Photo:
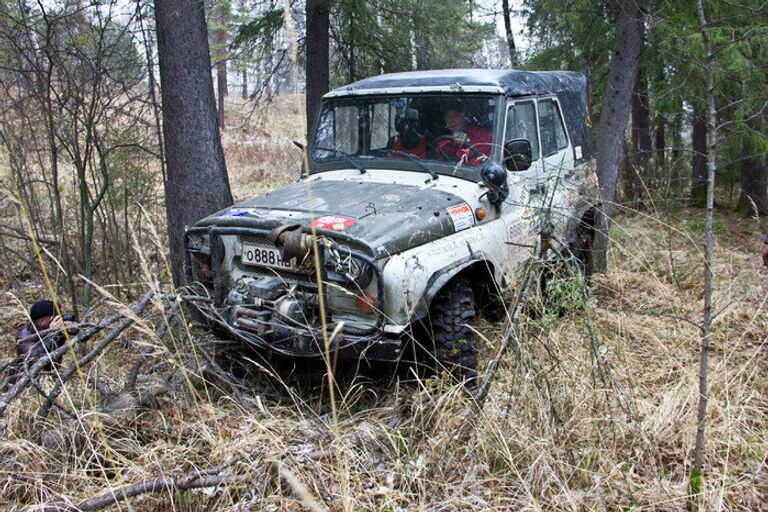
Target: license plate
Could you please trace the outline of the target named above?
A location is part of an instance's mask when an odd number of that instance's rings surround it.
[[[294,260],[283,260],[280,249],[253,245],[243,244],[242,249],[241,261],[245,264],[283,269],[295,269]]]

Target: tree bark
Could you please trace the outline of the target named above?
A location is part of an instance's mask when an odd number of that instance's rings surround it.
[[[706,19],[702,0],[697,0],[697,11],[700,28],[704,41],[706,57],[706,120],[708,136],[707,152],[706,209],[704,280],[704,299],[702,332],[699,367],[699,400],[697,414],[697,428],[693,467],[689,476],[690,496],[689,509],[698,509],[703,487],[703,479],[705,428],[708,400],[708,364],[709,350],[712,328],[712,288],[713,230],[714,191],[716,171],[717,118],[714,91],[714,50]]]
[[[415,5],[413,23],[414,40],[415,48],[414,47],[415,54],[416,70],[426,70],[430,69],[429,56],[429,35],[424,18],[427,17],[425,0],[416,0]]]
[[[698,103],[694,105],[693,119],[692,140],[691,189],[689,199],[689,205],[692,207],[701,208],[705,207],[706,201],[707,179],[707,126],[706,115],[703,104]]]
[[[655,138],[654,145],[656,165],[663,167],[666,161],[665,156],[666,134],[665,120],[663,115],[657,112],[655,122]]]
[[[509,0],[502,0],[502,9],[506,35],[508,46],[511,67],[513,68],[517,67],[518,63],[516,47],[511,26],[509,4]]]
[[[165,189],[165,196],[170,252],[170,261],[174,283],[178,286],[184,282],[184,254],[183,237],[185,228],[202,218],[231,204],[232,198],[218,129],[203,0],[191,0],[184,2],[169,0],[155,0],[155,8],[161,85],[162,107],[164,119],[163,128],[168,178]]]
[[[215,35],[216,49],[215,47],[216,61],[217,93],[218,107],[217,106],[218,119],[218,124],[220,129],[224,130],[225,126],[225,121],[224,98],[228,95],[227,72],[227,50],[226,52],[227,38],[226,26],[227,20],[227,5],[223,2],[219,2],[216,6],[216,13],[215,18],[216,22]]]
[[[241,72],[242,82],[242,88],[241,93],[242,99],[247,100],[248,98],[248,85],[247,81],[248,77],[247,70],[247,61],[243,61],[243,68]]]
[[[638,71],[636,81],[631,100],[632,121],[631,130],[632,152],[631,164],[629,168],[630,173],[629,188],[626,192],[631,203],[638,206],[642,203],[643,187],[643,178],[647,177],[651,152],[651,139],[650,116],[648,101],[648,92],[647,81],[642,71]]]
[[[311,137],[315,119],[322,97],[329,89],[329,15],[330,9],[329,0],[307,0],[306,11],[307,20],[306,45],[306,62],[305,66],[306,80],[306,108],[307,130],[307,142],[311,144]]]
[[[602,206],[595,244],[595,271],[604,271],[607,265],[606,256],[608,241],[608,228],[615,195],[619,164],[623,151],[624,134],[629,116],[631,94],[636,76],[641,45],[640,28],[641,13],[635,0],[621,0],[615,47],[608,76],[606,90],[596,140],[598,151],[596,160]]]
[[[747,215],[759,215],[763,216],[768,214],[768,168],[766,168],[765,161],[753,154],[751,140],[748,133],[742,138],[742,159],[740,165],[740,182],[741,190],[738,208],[739,211]]]
[[[748,115],[745,124],[746,130],[742,137],[742,158],[740,164],[740,196],[737,210],[746,215],[756,215],[763,216],[768,214],[768,169],[765,164],[765,157],[753,154],[752,134],[758,132],[763,116],[756,114]],[[743,97],[747,98],[749,94],[749,86],[745,83],[743,87]]]

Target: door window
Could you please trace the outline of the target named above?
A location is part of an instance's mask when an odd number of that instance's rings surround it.
[[[533,102],[519,102],[510,106],[507,113],[506,128],[505,133],[504,142],[515,139],[526,139],[531,143],[532,157],[532,161],[538,160],[539,156],[539,145],[537,133],[535,108]]]
[[[553,155],[568,146],[568,142],[557,102],[551,99],[547,100],[540,100],[538,104],[539,110],[539,118],[541,134],[541,144],[543,157],[547,157]]]

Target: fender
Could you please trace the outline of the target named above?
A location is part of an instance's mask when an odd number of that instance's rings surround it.
[[[410,321],[413,322],[422,318],[427,315],[431,303],[434,298],[445,285],[464,270],[478,263],[482,263],[488,267],[491,276],[493,276],[493,264],[485,259],[481,252],[475,252],[434,273],[427,282],[427,286],[412,315]]]

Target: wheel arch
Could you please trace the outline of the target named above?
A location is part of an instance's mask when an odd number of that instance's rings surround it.
[[[500,287],[495,278],[495,266],[493,262],[476,253],[436,272],[429,279],[425,290],[417,306],[414,310],[411,321],[416,321],[426,317],[433,301],[440,291],[452,282],[459,278],[468,278],[472,286],[479,311],[490,309],[502,304]]]

